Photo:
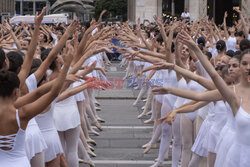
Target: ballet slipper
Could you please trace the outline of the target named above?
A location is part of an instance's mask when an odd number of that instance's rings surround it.
[[[165,155],[164,160],[164,161],[168,161],[168,155]],[[153,161],[158,162],[158,158],[157,158]]]
[[[151,143],[149,142],[145,144],[141,147],[144,149],[148,148],[146,147]]]
[[[88,145],[88,148],[92,151],[94,152],[94,148],[92,146]]]
[[[89,149],[87,150],[86,150],[89,155],[93,157],[96,157],[96,154]]]
[[[101,135],[93,129],[91,129],[90,131],[89,129],[89,134],[93,134],[97,136]]]
[[[103,123],[107,122],[106,121],[98,116],[97,117],[97,121]]]
[[[91,124],[96,127],[97,129],[98,127],[98,130],[102,131],[103,130],[101,126],[98,122],[93,123]]]
[[[85,140],[88,142],[86,143],[94,144],[92,145],[96,146],[96,142],[93,140],[89,138],[90,139]]]
[[[145,105],[140,109],[145,110],[146,106]]]
[[[139,102],[139,100],[136,100],[133,104],[134,108]]]
[[[78,162],[80,163],[84,163],[84,160],[80,158],[78,158]]]
[[[154,149],[158,146],[155,144],[148,144],[147,148],[144,150],[144,154],[146,154],[152,149]]]
[[[83,160],[83,162],[81,163],[87,164],[91,167],[95,167],[94,162],[93,164],[92,160]]]
[[[148,99],[145,99],[141,101],[145,102],[148,101],[146,100]]]
[[[147,113],[143,112],[139,115],[138,116],[137,118],[140,119],[145,116],[147,115],[145,114]]]
[[[146,113],[147,117],[148,115],[152,115],[152,110]]]
[[[149,167],[163,167],[163,164],[158,162],[157,162],[151,166]]]
[[[99,107],[95,107],[96,111],[101,111],[101,108]]]
[[[100,103],[96,101],[95,104],[96,106],[100,106]]]
[[[152,119],[147,119],[149,120],[145,120],[144,123],[145,124],[150,124],[154,122],[154,120]]]

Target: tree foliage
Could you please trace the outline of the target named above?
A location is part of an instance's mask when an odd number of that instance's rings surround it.
[[[95,4],[95,18],[97,19],[102,11],[102,10],[106,9],[108,11],[104,14],[103,19],[103,20],[107,20],[106,19],[111,17],[122,16],[123,20],[126,20],[127,18],[127,0],[97,0]]]

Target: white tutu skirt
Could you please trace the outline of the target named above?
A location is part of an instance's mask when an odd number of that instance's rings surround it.
[[[56,158],[57,156],[57,154],[61,154],[64,153],[63,150],[60,139],[59,140],[59,136],[58,133],[56,129],[52,129],[50,130],[49,130],[42,132],[43,135],[46,143],[48,147],[44,152],[45,156],[45,162],[49,162]]]
[[[25,149],[28,159],[31,160],[35,155],[36,154],[42,152],[46,149],[47,149],[47,146],[43,136],[36,122],[34,117],[29,123],[26,129],[25,145]]]
[[[55,108],[54,106],[53,116],[55,124],[56,129],[59,131],[66,131],[66,130],[74,128],[80,125],[80,117],[78,109],[75,98],[71,96],[71,97],[68,98],[60,102],[56,103]]]
[[[74,95],[75,100],[78,101],[84,101],[85,99],[85,97],[82,91]],[[73,87],[76,87],[84,83],[82,82],[74,82],[73,85]]]
[[[155,99],[160,103],[163,103],[163,96],[165,95],[155,95]]]
[[[207,149],[204,146],[205,139],[209,130],[211,127],[211,123],[206,119],[205,119],[202,124],[200,128],[199,132],[191,149],[192,151],[193,152],[200,156],[207,157],[208,155]]]
[[[230,148],[228,152],[224,166],[225,167],[249,167],[250,165],[250,146],[248,145],[239,144],[235,140],[233,144]]]
[[[217,155],[216,158],[215,167],[223,167],[226,159],[227,154],[234,141],[235,135],[235,131],[227,125],[225,125],[222,130],[220,136],[218,140],[218,142],[215,148],[215,151]]]

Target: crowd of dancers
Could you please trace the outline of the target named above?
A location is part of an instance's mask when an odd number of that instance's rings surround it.
[[[231,27],[227,27],[226,22],[227,15],[225,12],[224,23],[218,26],[206,17],[193,22],[187,22],[179,20],[162,20],[154,15],[155,22],[151,23],[145,20],[141,25],[139,18],[137,23],[132,26],[125,23],[113,25],[105,25],[101,24],[102,13],[97,21],[93,19],[89,25],[82,26],[75,20],[68,27],[64,24],[50,25],[41,24],[46,10],[44,7],[40,15],[35,16],[34,24],[20,24],[16,26],[10,25],[7,19],[0,27],[0,136],[0,167],[60,167],[79,167],[78,149],[83,155],[81,161],[91,166],[95,166],[90,157],[95,157],[94,150],[95,141],[90,138],[90,134],[99,135],[93,126],[102,131],[100,123],[106,121],[98,116],[99,104],[95,99],[94,90],[107,88],[110,84],[106,76],[105,66],[111,65],[105,52],[113,53],[111,48],[116,48],[122,55],[121,67],[128,67],[125,78],[131,87],[135,87],[141,91],[133,105],[135,106],[141,101],[143,96],[147,93],[146,104],[138,118],[143,118],[146,114],[152,117],[143,123],[154,123],[153,133],[151,140],[143,146],[145,154],[155,147],[160,139],[159,155],[152,167],[161,167],[168,156],[169,147],[172,140],[172,167],[193,167],[200,166],[217,167],[247,167],[250,163],[250,102],[250,40],[248,19],[243,16],[239,10],[240,20]],[[120,47],[109,44],[114,36],[120,40]]]

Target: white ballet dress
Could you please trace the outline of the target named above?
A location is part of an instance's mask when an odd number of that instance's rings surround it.
[[[189,90],[191,90],[199,92],[204,92],[206,89],[198,83],[192,80],[190,80],[187,84],[188,91]],[[197,115],[199,111],[200,110],[196,110],[196,111],[190,113],[186,113],[182,114],[184,115],[189,118],[189,119],[193,121],[195,120]],[[185,99],[184,104],[185,104],[192,101],[193,100],[188,99]]]
[[[85,99],[85,95],[84,97],[83,91],[80,92],[74,95],[75,100],[78,101],[84,101]],[[77,81],[73,83],[73,87],[76,87],[81,85],[86,81]],[[78,71],[79,73],[83,71],[84,70],[80,70]]]
[[[61,143],[57,130],[54,123],[53,116],[53,112],[54,106],[58,98],[56,98],[51,104],[51,106],[48,112],[40,114],[37,117],[36,115],[36,120],[41,131],[44,137],[46,143],[48,147],[44,152],[45,156],[45,162],[49,162],[56,158],[57,156],[57,154],[61,154],[63,153],[63,149]]]
[[[39,128],[35,119],[36,118],[32,118],[29,122],[26,129],[25,147],[26,153],[30,161],[35,155],[36,154],[42,152],[46,149],[47,149],[47,146],[43,136]],[[31,74],[25,81],[28,88],[29,92],[32,92],[37,89],[37,82],[36,78],[34,74]]]
[[[227,121],[225,125],[222,129],[220,133],[220,135],[217,144],[215,148],[216,155],[215,167],[223,167],[225,162],[226,157],[229,150],[234,141],[235,135],[235,126],[236,128],[235,122],[235,118],[231,109],[231,108],[228,103],[226,103],[227,113]]]
[[[15,134],[4,136],[2,136],[0,135],[0,167],[30,167],[30,163],[26,155],[25,148],[25,130],[21,129],[20,125],[19,114],[18,116],[18,111],[17,109],[16,116],[17,122],[19,129],[17,133]],[[1,147],[7,147],[11,149],[9,150],[3,150]]]
[[[176,88],[178,87],[178,83],[176,73],[174,70],[168,71],[170,70],[162,70],[163,86],[167,86],[169,87]],[[172,109],[173,109],[177,98],[177,96],[171,94],[167,94],[163,96],[166,97],[168,100],[170,104]]]
[[[208,146],[208,133],[211,127],[211,120],[213,119],[214,115],[214,106],[213,102],[211,102],[207,105],[206,106],[208,110],[208,113],[205,120],[203,121],[199,131],[197,135],[194,143],[191,149],[192,151],[193,152],[200,156],[207,157],[208,155],[207,144]]]
[[[235,118],[235,126],[236,124],[235,133],[235,137],[231,147],[230,148],[228,152],[225,160],[226,160],[224,167],[246,167],[250,166],[250,114],[248,113],[240,106]]]
[[[55,104],[53,115],[54,120],[56,129],[59,131],[66,131],[66,130],[75,128],[80,125],[80,117],[76,101],[74,96],[72,96]],[[72,85],[72,83],[68,89],[70,89],[73,87]]]
[[[226,106],[224,102],[222,101],[217,101],[214,107],[214,111],[215,115],[211,121],[211,127],[209,131],[208,132],[208,142],[207,149],[209,152],[216,153],[215,150],[216,145],[217,145],[220,134],[221,131],[225,124],[226,124],[227,120]]]

